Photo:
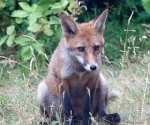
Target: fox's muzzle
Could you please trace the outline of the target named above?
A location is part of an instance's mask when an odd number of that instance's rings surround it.
[[[92,64],[91,66],[88,62],[84,61],[83,66],[87,71],[93,71],[97,69],[98,65],[96,64]]]

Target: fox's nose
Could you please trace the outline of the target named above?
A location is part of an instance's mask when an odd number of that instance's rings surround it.
[[[97,66],[93,65],[91,65],[90,68],[92,71],[96,70]]]

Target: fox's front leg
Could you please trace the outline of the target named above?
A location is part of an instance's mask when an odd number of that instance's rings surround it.
[[[89,115],[90,111],[90,98],[88,94],[87,97],[87,98],[85,103],[83,112],[84,114],[83,113],[82,125],[90,125],[91,122],[90,117],[90,113]]]
[[[99,95],[99,100],[98,104],[99,110],[98,110],[99,112],[98,113],[99,117],[105,120],[106,121],[113,123],[119,123],[121,119],[119,114],[117,113],[112,114],[108,114],[106,113],[106,109],[108,98],[108,90],[107,86],[105,82],[105,80],[102,74],[100,74],[100,82],[99,80],[100,84],[99,83],[98,87],[96,91],[96,95]]]
[[[63,109],[65,120],[65,125],[75,125],[75,123],[74,119],[72,115],[72,111],[73,111],[69,96],[67,92],[65,90],[63,93]]]

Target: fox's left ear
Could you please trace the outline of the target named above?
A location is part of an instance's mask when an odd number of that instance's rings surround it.
[[[96,18],[94,23],[94,27],[97,32],[101,32],[102,33],[103,32],[105,28],[105,24],[107,17],[108,13],[108,9],[107,9],[103,11],[100,16]]]

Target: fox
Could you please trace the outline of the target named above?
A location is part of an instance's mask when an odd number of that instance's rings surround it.
[[[50,120],[57,120],[56,114],[60,114],[60,107],[61,109],[63,120],[64,125],[76,125],[80,120],[82,125],[91,125],[91,117],[99,116],[98,118],[111,123],[119,123],[121,120],[119,113],[108,114],[106,111],[106,107],[108,103],[108,88],[105,80],[101,70],[102,69],[101,64],[101,53],[104,43],[104,39],[103,34],[108,13],[108,9],[106,9],[97,17],[89,22],[85,22],[80,24],[75,22],[69,15],[64,14],[60,17],[60,21],[64,38],[61,39],[57,47],[51,57],[50,62],[48,68],[48,72],[46,76],[39,84],[37,90],[37,96],[40,109],[40,114],[45,117],[46,117]]]

